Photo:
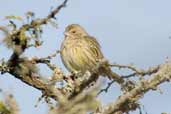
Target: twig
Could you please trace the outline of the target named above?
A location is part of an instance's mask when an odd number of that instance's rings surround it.
[[[106,86],[105,88],[100,90],[97,95],[99,95],[103,92],[107,93],[108,91],[108,90],[115,81],[116,80],[113,80],[107,84],[107,88]]]
[[[47,19],[54,18],[54,17],[62,8],[66,7],[66,5],[68,1],[69,0],[64,0],[64,2],[50,13],[47,17]]]
[[[36,27],[47,23],[49,19],[54,18],[54,16],[58,13],[59,13],[60,10],[65,7],[68,1],[69,0],[64,0],[64,2],[52,11],[50,13],[47,17],[40,19],[34,20],[30,23],[32,24],[26,24],[21,27],[15,32],[10,36],[15,36],[15,34],[16,34],[23,30],[28,30],[28,29]]]
[[[123,78],[128,78],[138,75],[145,76],[146,75],[150,75],[157,72],[159,68],[159,65],[154,67],[152,67],[147,70],[139,69],[132,65],[128,65],[114,64],[110,64],[111,67],[125,68],[129,69],[133,71],[135,71],[131,74],[123,76]]]
[[[50,55],[46,57],[40,58],[35,57],[31,59],[30,58],[30,62],[35,63],[39,63],[46,64],[51,70],[55,70],[56,66],[50,63],[50,60],[58,54],[61,52],[58,50],[56,51],[55,52],[55,53]]]

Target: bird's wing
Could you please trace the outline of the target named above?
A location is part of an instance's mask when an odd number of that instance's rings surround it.
[[[101,47],[97,40],[93,37],[89,36],[85,36],[84,40],[85,38],[86,42],[89,42],[87,43],[88,45],[88,46],[92,52],[94,55],[95,53],[95,56],[99,58],[103,58],[103,55],[100,49]]]
[[[97,40],[95,40],[97,39],[91,36],[84,36],[87,41],[88,42],[90,42],[88,43],[99,48],[101,48],[101,47]]]

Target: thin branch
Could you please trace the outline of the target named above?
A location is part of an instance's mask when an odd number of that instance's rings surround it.
[[[47,17],[40,19],[34,20],[30,23],[32,24],[26,24],[21,27],[15,32],[10,36],[14,36],[12,35],[16,36],[13,34],[16,34],[23,30],[28,30],[29,28],[33,28],[38,26],[46,24],[48,21],[49,20],[52,18],[54,18],[54,16],[58,13],[59,13],[60,10],[65,7],[68,1],[69,0],[64,0],[64,2],[52,11],[50,13]]]
[[[64,2],[50,13],[47,17],[47,19],[49,19],[54,18],[54,17],[62,8],[66,7],[66,5],[68,1],[69,0],[64,0]]]
[[[57,57],[55,56],[61,52],[58,50],[56,51],[54,51],[56,52],[46,57],[41,58],[35,57],[34,56],[31,60],[30,58],[30,62],[35,63],[35,64],[38,63],[46,64],[51,70],[55,70],[56,68],[56,66],[55,65],[50,63],[50,61],[53,57]]]
[[[171,79],[171,63],[167,63],[160,65],[158,72],[152,75],[149,79],[145,80],[141,80],[135,88],[128,92],[123,95],[119,96],[117,100],[114,102],[110,104],[105,107],[103,113],[100,114],[117,114],[119,112],[128,112],[132,110],[129,107],[130,103],[131,103],[135,102],[134,103],[140,99],[144,94],[150,90],[154,90],[154,88],[155,88],[159,85],[164,82],[170,81]],[[126,106],[126,110],[125,108]]]
[[[128,65],[114,64],[110,64],[110,67],[114,67],[123,68],[129,69],[133,71],[133,73],[128,75],[123,76],[123,78],[128,78],[133,77],[137,75],[143,76],[148,75],[150,75],[157,72],[159,68],[159,65],[158,65],[154,67],[152,67],[147,70],[139,69],[136,67],[132,65]]]
[[[114,80],[110,81],[107,85],[107,87],[105,87],[105,88],[100,90],[97,95],[99,95],[103,92],[107,93],[108,91],[108,90],[115,81],[116,80]]]

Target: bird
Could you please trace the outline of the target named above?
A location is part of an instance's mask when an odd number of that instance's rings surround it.
[[[92,36],[87,33],[87,32],[81,25],[77,24],[70,24],[65,28],[64,35],[65,36],[64,39],[61,44],[60,51],[60,55],[63,63],[66,68],[71,72],[80,72],[84,74],[87,70],[88,71],[91,73],[92,73],[94,68],[98,66],[99,61],[105,58],[101,50],[101,47],[97,40]],[[109,77],[109,79],[113,79],[120,84],[121,84],[125,81],[120,76],[113,72],[109,66],[105,66],[107,67],[103,69],[100,74],[100,75],[104,75]]]

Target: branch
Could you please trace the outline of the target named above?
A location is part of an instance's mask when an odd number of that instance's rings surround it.
[[[97,99],[96,97],[98,89],[99,89],[99,85],[95,85],[94,87],[90,89],[85,92],[83,92],[79,94],[72,99],[70,99],[68,103],[64,106],[61,106],[57,107],[56,112],[53,114],[86,114],[86,112],[91,112],[97,110],[98,107],[100,107],[100,103]]]
[[[151,67],[147,70],[139,69],[132,65],[127,65],[115,64],[111,64],[108,66],[113,67],[118,67],[119,69],[124,68],[132,70],[134,73],[124,76],[122,77],[127,78],[128,78],[138,75],[142,76],[149,75],[150,75],[157,72],[159,68],[159,65],[154,67]]]
[[[103,92],[107,93],[108,91],[108,90],[115,81],[116,80],[113,80],[107,84],[107,88],[106,86],[105,88],[100,90],[97,95],[101,94]]]
[[[3,63],[5,64],[0,65],[0,69],[1,73],[7,72],[18,79],[19,79],[23,82],[37,89],[42,91],[43,95],[50,97],[62,104],[67,100],[59,89],[55,88],[55,86],[48,84],[45,80],[40,78],[42,76],[39,76],[35,70],[36,68],[34,63],[32,63],[27,59],[29,58],[21,58],[20,55],[24,52],[27,47],[27,37],[26,37],[24,32],[31,28],[35,28],[45,24],[58,13],[59,13],[60,10],[65,7],[68,0],[64,0],[64,2],[52,11],[47,17],[40,19],[33,20],[30,24],[26,24],[22,25],[19,29],[11,32],[11,35],[9,32],[7,35],[7,39],[11,39],[9,40],[14,43],[10,44],[13,47],[11,48],[16,47],[13,49],[13,53],[8,61],[9,62]],[[43,59],[37,59],[37,62],[41,62],[48,63],[45,59],[47,59],[45,58]],[[5,29],[1,28],[0,29],[1,31],[2,29],[5,33]],[[48,58],[50,58],[49,56]]]
[[[64,2],[50,13],[47,17],[46,20],[53,18],[54,18],[54,17],[62,8],[66,7],[66,5],[68,1],[69,0],[64,0]],[[43,23],[43,22],[42,21],[42,23]]]
[[[169,81],[170,81],[171,77],[171,63],[166,63],[161,65],[160,64],[158,72],[152,75],[149,79],[140,81],[136,87],[130,91],[126,93],[123,95],[119,96],[117,100],[114,102],[110,104],[105,107],[103,112],[100,114],[116,114],[120,112],[124,113],[125,112],[131,111],[131,108],[130,110],[129,105],[133,102],[135,103],[137,101],[147,92],[150,90],[154,90],[154,88],[155,88],[162,83]]]
[[[52,18],[54,18],[57,13],[59,13],[60,10],[65,7],[68,1],[69,0],[64,0],[64,2],[56,8],[46,17],[42,19],[33,20],[31,23],[32,24],[26,24],[21,27],[19,27],[21,28],[17,30],[19,31],[17,31],[13,34],[12,33],[12,37],[15,33],[16,34],[21,31],[24,30],[28,30],[30,28],[34,28],[41,25],[46,24],[47,24],[48,21]]]
[[[48,24],[47,23],[50,19],[54,18],[54,16],[58,13],[59,13],[60,10],[65,7],[68,0],[63,0],[65,1],[51,12],[50,13],[47,17],[40,19],[36,19],[34,21],[33,19],[31,23],[22,25],[19,29],[15,30],[14,30],[11,32],[7,32],[4,28],[0,27],[0,30],[4,31],[5,35],[6,33],[6,39],[5,37],[4,41],[8,47],[12,48],[14,51],[14,52],[11,57],[11,61],[18,58],[25,50],[26,48],[31,47],[28,44],[29,40],[25,32],[31,30],[29,29],[33,29],[35,33],[36,32],[38,32],[42,33],[37,29],[42,25]],[[37,42],[38,41],[35,41],[35,45]],[[34,32],[33,34],[35,34]]]
[[[17,69],[15,68],[11,70],[10,69],[9,73],[16,78],[21,80],[23,82],[39,90],[43,93],[43,96],[46,96],[52,98],[62,104],[66,102],[66,99],[59,89],[55,88],[56,87],[49,84],[42,79],[40,78],[41,77],[33,74],[31,76],[29,75],[25,75],[18,73],[20,72],[17,72],[13,71]],[[23,70],[19,71],[22,72],[22,71]]]
[[[69,99],[71,99],[75,97],[79,94],[86,88],[89,86],[90,86],[91,83],[96,81],[98,79],[99,75],[95,73],[93,74],[89,75],[91,76],[85,75],[84,74],[84,79],[81,79],[84,81],[79,81],[80,84],[75,87],[77,88],[74,88],[74,90],[69,97]],[[85,77],[89,76],[88,77],[88,78]]]
[[[58,50],[56,51],[54,51],[56,52],[46,57],[41,58],[35,57],[34,56],[31,60],[30,58],[30,62],[31,62],[35,64],[42,63],[42,64],[46,64],[51,70],[55,70],[56,68],[56,66],[50,63],[50,60],[58,54],[61,52]]]

